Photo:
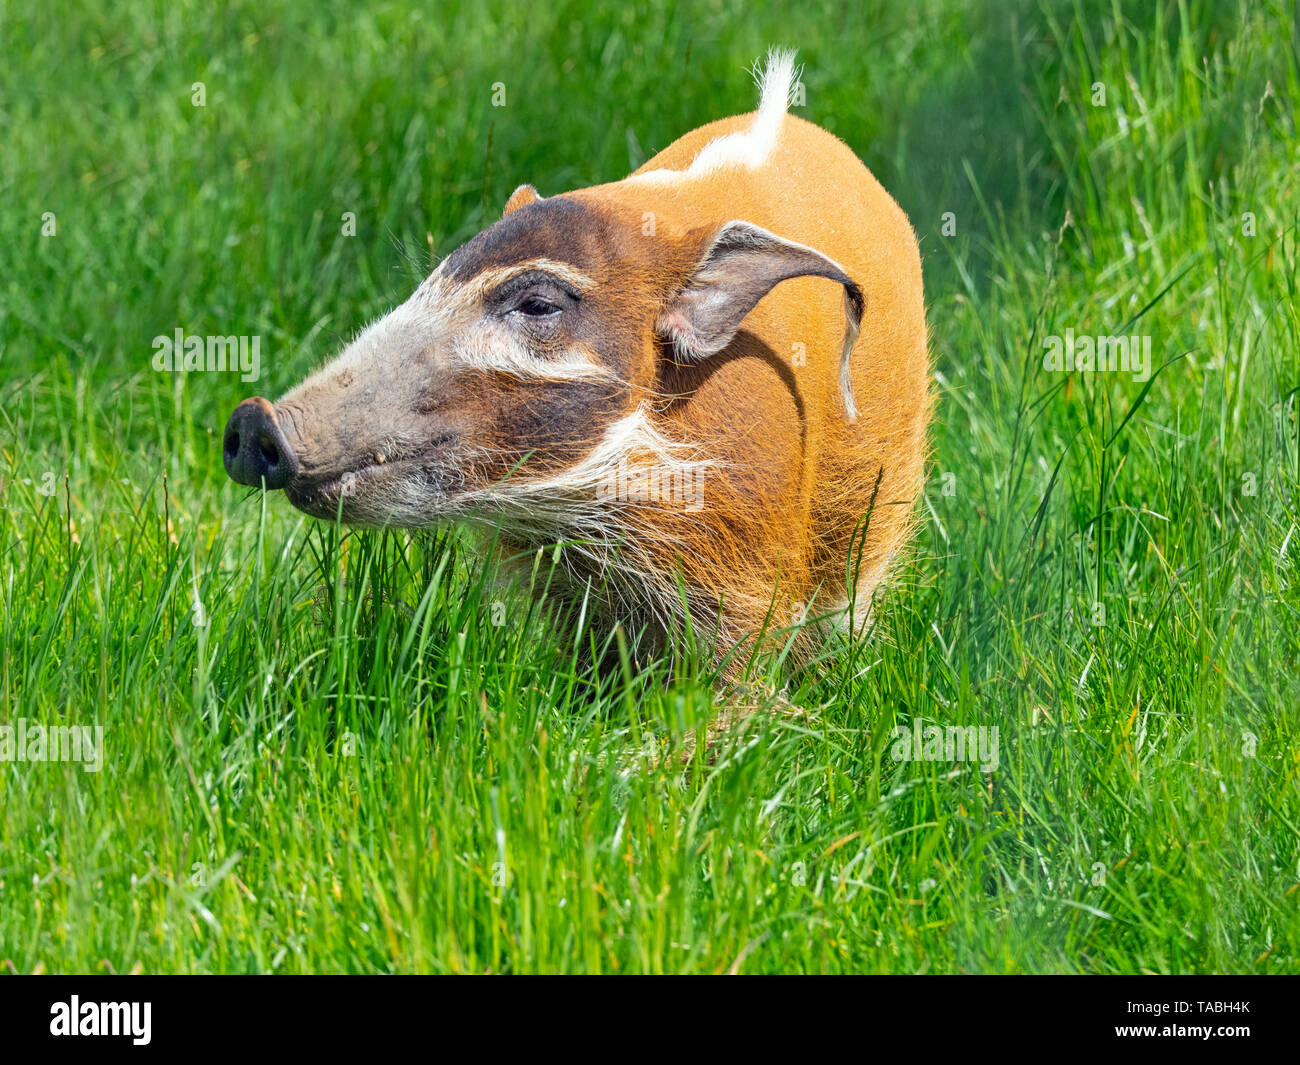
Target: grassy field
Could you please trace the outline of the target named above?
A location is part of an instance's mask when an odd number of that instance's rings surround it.
[[[0,762],[0,970],[123,972],[1300,972],[1300,427],[1299,46],[1286,3],[807,3],[777,8],[644,0],[633,14],[582,1],[538,5],[293,3],[23,4],[0,0],[0,492],[0,726],[102,726],[102,769],[57,762]],[[501,589],[457,529],[429,537],[334,530],[228,482],[218,453],[225,417],[245,394],[278,395],[416,285],[430,264],[493,219],[519,181],[553,192],[620,177],[687,129],[755,104],[746,67],[775,43],[799,48],[807,100],[799,112],[845,138],[909,212],[922,244],[939,403],[922,532],[866,639],[810,670],[767,659],[754,665],[753,698],[807,713],[758,712],[710,758],[671,758],[723,702],[691,654],[594,673],[541,601]],[[152,340],[185,333],[261,336],[261,378],[154,372]],[[1152,375],[1052,371],[1043,355],[1065,334],[1151,337]],[[914,724],[998,728],[998,767],[897,757],[894,728]]]

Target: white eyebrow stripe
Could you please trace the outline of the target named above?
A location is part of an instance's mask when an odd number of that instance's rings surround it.
[[[543,257],[539,257],[502,267],[489,268],[463,281],[453,281],[441,272],[446,260],[422,283],[408,302],[417,303],[435,320],[443,322],[451,321],[457,314],[475,309],[491,289],[525,273],[536,271],[549,273],[583,294],[596,286],[595,280],[570,264]]]
[[[465,283],[480,297],[490,289],[521,275],[535,271],[550,274],[581,292],[594,288],[594,280],[571,264],[541,257],[501,267],[485,269]]]

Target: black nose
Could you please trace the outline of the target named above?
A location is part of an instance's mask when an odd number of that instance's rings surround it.
[[[290,483],[298,471],[298,460],[276,421],[271,403],[262,397],[253,397],[240,403],[229,420],[224,434],[223,455],[226,471],[231,478],[241,484],[255,486],[265,484],[266,488],[274,490],[283,488]]]

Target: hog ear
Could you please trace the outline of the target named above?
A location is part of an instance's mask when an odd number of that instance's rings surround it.
[[[505,204],[503,212],[503,217],[523,207],[542,200],[535,187],[529,184],[522,184],[516,188]]]
[[[787,240],[748,222],[730,221],[714,234],[684,287],[663,309],[656,324],[657,332],[672,343],[678,356],[687,361],[701,361],[727,348],[745,317],[778,282],[798,276],[819,276],[835,281],[844,286],[846,326],[840,362],[840,385],[849,421],[857,417],[850,375],[851,350],[858,335],[865,299],[860,289],[837,263],[810,247]]]

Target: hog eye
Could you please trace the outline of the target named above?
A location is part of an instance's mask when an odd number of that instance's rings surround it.
[[[560,315],[578,306],[580,294],[561,280],[541,271],[533,270],[511,278],[488,296],[488,304],[494,314],[529,323],[535,333],[543,328],[553,331]]]
[[[537,294],[529,294],[516,305],[515,310],[528,317],[535,318],[544,318],[553,316],[561,313],[562,308],[558,305],[545,297]]]

